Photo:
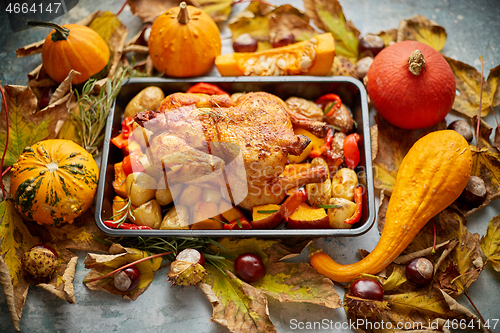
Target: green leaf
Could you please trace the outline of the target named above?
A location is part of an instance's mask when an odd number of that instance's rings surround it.
[[[360,33],[350,21],[347,21],[343,13],[341,6],[337,0],[304,0],[304,4],[307,16],[309,16],[318,28],[326,32],[331,32],[335,40],[336,54],[344,56],[355,62],[358,56],[358,40]]]
[[[498,272],[500,272],[500,215],[497,215],[490,220],[486,233],[481,239],[481,248],[483,252],[487,259],[491,262],[494,269]]]
[[[4,87],[9,117],[9,139],[7,151],[4,162],[4,166],[12,166],[17,160],[25,148],[49,136],[49,129],[50,121],[47,119],[34,119],[33,117],[37,109],[38,102],[36,97],[29,87],[4,85]],[[2,100],[2,112],[0,112],[0,151],[4,151],[7,137],[7,128],[4,104]]]

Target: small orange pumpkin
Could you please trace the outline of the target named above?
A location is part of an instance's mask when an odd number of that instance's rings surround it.
[[[416,41],[403,41],[391,45],[382,50],[375,58],[367,73],[367,79],[366,88],[373,105],[379,114],[393,125],[407,129],[418,129],[435,125],[445,118],[451,109],[456,95],[456,86],[455,79],[452,69],[442,55],[432,47]]]
[[[179,77],[187,77],[203,75],[209,71],[213,66],[216,58],[221,52],[221,42],[220,33],[217,25],[211,17],[202,10],[193,6],[189,6],[183,1],[179,7],[175,7],[170,9],[158,17],[152,25],[148,44],[149,48],[149,54],[156,69],[168,76]]]
[[[94,200],[99,174],[98,166],[92,156],[80,146],[72,141],[56,139],[41,141],[25,149],[12,168],[11,191],[15,205],[20,214],[27,219],[35,221],[39,224],[51,224],[70,223],[88,209]]]
[[[42,58],[44,67],[48,75],[54,80],[59,83],[65,80],[72,69],[80,73],[73,78],[72,83],[77,84],[84,82],[93,76],[101,72],[106,70],[110,57],[110,50],[105,40],[96,32],[92,29],[86,26],[77,24],[69,24],[61,26],[50,22],[30,22],[30,25],[38,25],[51,27],[55,29],[46,37],[42,50]]]

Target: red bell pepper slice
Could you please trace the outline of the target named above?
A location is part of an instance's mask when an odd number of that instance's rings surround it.
[[[331,150],[331,145],[333,141],[333,136],[334,132],[332,128],[330,128],[327,133],[326,137],[325,138],[325,144],[319,148],[317,149],[313,149],[309,154],[309,156],[313,158],[321,156],[326,150]]]
[[[330,102],[334,102],[334,105],[328,111],[326,115],[329,116],[333,115],[333,113],[341,107],[342,103],[341,98],[337,95],[332,93],[328,93],[328,94],[323,95],[318,98],[315,103],[319,105],[323,108]]]
[[[360,137],[358,133],[354,133],[349,135],[344,139],[343,144],[344,159],[345,163],[348,168],[353,169],[357,166],[360,160],[360,154],[358,144],[359,140],[360,142]]]
[[[111,228],[125,229],[130,230],[152,230],[152,228],[148,226],[142,226],[131,223],[124,222],[120,224],[116,221],[107,220],[102,222],[107,226]]]
[[[344,223],[351,224],[353,224],[359,221],[361,216],[362,210],[362,202],[363,188],[359,185],[354,191],[354,202],[356,203],[357,207],[355,213],[349,218],[344,221]]]
[[[129,155],[125,156],[123,160],[122,167],[124,171],[127,176],[132,173],[135,172],[143,172],[146,170],[140,161],[141,156],[143,155],[142,151],[134,151],[129,154]]]
[[[251,224],[246,217],[241,217],[227,224],[224,224],[224,229],[227,230],[249,230],[253,229]],[[241,228],[240,226],[241,224]]]
[[[133,125],[134,121],[133,117],[126,117],[122,122],[122,128],[121,133],[117,136],[111,139],[111,142],[117,147],[121,149],[122,148],[126,147],[128,143],[128,140],[133,130]]]
[[[187,93],[199,93],[211,95],[220,95],[224,94],[229,95],[228,93],[221,89],[217,86],[212,84],[201,82],[190,87],[187,91]]]

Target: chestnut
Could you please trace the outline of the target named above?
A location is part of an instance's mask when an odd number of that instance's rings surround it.
[[[257,255],[253,253],[246,253],[239,255],[235,261],[234,266],[235,274],[241,279],[246,282],[254,282],[264,277],[266,273],[266,269],[261,258]]]
[[[114,275],[114,285],[118,290],[123,291],[131,291],[137,287],[140,281],[141,274],[139,270],[136,266],[132,266],[121,270]]]
[[[205,266],[205,259],[202,253],[195,249],[189,248],[187,248],[178,253],[175,259],[176,260],[189,262],[195,264],[199,264],[203,266]]]
[[[469,180],[465,188],[459,198],[459,201],[470,206],[475,207],[480,205],[485,200],[487,195],[487,191],[485,183],[483,179],[477,176],[473,175],[469,177]]]
[[[473,133],[471,127],[466,121],[462,120],[455,120],[449,124],[447,128],[455,131],[462,135],[469,143],[472,141],[473,137]]]
[[[380,283],[370,278],[361,278],[356,280],[350,285],[349,292],[350,295],[356,297],[364,299],[371,300],[382,301],[384,296],[384,292],[382,287]]]
[[[271,42],[273,48],[276,48],[286,46],[295,43],[295,38],[293,34],[292,33],[276,38]]]
[[[249,34],[248,33],[244,33],[237,37],[233,42],[233,50],[236,52],[254,52],[256,51],[258,47],[258,43],[256,39]]]
[[[432,280],[434,267],[432,263],[426,258],[422,257],[418,257],[413,259],[407,263],[405,271],[408,281],[412,282],[419,285],[424,285],[429,284]]]
[[[371,34],[367,34],[359,40],[358,47],[358,51],[360,55],[360,59],[363,56],[370,56],[375,57],[385,46],[383,39],[379,36]]]

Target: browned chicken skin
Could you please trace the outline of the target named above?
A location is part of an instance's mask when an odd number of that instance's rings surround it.
[[[279,97],[263,92],[255,92],[242,95],[234,101],[227,95],[213,95],[176,93],[166,97],[157,111],[147,111],[136,114],[135,121],[153,133],[150,140],[151,155],[156,165],[161,167],[165,171],[169,184],[205,179],[225,167],[225,182],[230,185],[229,191],[237,204],[242,208],[249,209],[254,206],[270,203],[280,203],[285,197],[286,189],[303,185],[310,182],[320,182],[326,179],[328,171],[323,168],[318,168],[293,179],[280,176],[286,166],[288,154],[299,155],[311,141],[307,137],[294,134],[288,107]],[[247,196],[235,200],[241,193]]]

